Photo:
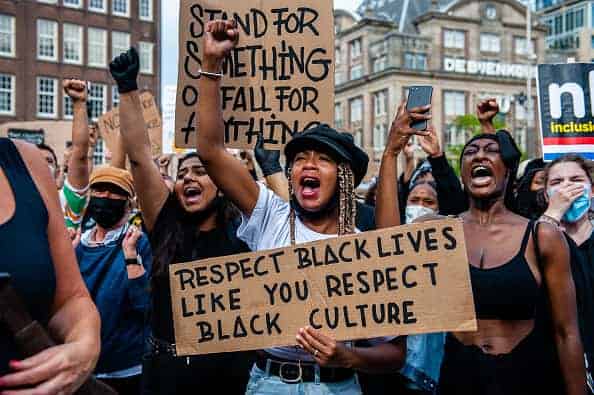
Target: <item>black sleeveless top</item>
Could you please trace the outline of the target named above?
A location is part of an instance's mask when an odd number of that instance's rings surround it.
[[[525,257],[526,247],[533,228],[533,222],[529,222],[519,252],[505,264],[489,269],[483,269],[470,265],[470,272],[477,319],[518,320],[527,320],[535,318],[536,309],[541,295],[539,286],[531,270]]]
[[[48,221],[48,213],[44,202],[26,166],[13,142],[5,138],[0,138],[0,166],[12,190],[15,202],[15,211],[12,217],[0,225],[0,272],[8,272],[12,278],[12,284],[26,304],[31,315],[42,324],[47,324],[54,297],[56,282],[54,268],[50,253],[47,231]],[[6,328],[0,322],[0,376],[6,373],[9,359],[19,358],[10,335]]]

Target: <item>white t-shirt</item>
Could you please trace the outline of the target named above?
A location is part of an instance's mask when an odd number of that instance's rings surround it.
[[[290,246],[290,224],[289,219],[290,205],[262,184],[259,183],[259,194],[257,203],[250,217],[243,215],[241,224],[237,231],[238,238],[246,243],[252,251],[265,250]],[[295,223],[295,243],[302,243],[337,237],[337,234],[323,234],[315,232],[304,225],[297,216]],[[265,350],[270,354],[278,358],[289,360],[313,361],[313,356],[304,350],[294,347],[278,347]],[[392,340],[392,336],[368,340],[373,344],[383,343]],[[348,346],[352,346],[352,342],[344,342]],[[361,232],[356,228],[357,233]]]

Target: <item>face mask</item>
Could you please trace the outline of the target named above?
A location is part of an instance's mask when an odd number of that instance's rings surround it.
[[[436,212],[432,209],[424,206],[418,205],[407,205],[405,210],[406,222],[408,224],[412,223],[416,219],[420,217],[425,215],[436,214]]]
[[[87,209],[89,214],[101,228],[109,229],[113,227],[121,220],[124,215],[126,210],[127,200],[120,200],[104,198],[92,197],[91,198]]]
[[[580,220],[588,211],[590,207],[591,203],[589,193],[591,189],[591,185],[587,184],[584,184],[584,193],[573,202],[562,218],[562,221],[569,223],[574,223]],[[556,191],[556,189],[551,188],[547,191],[550,198]]]

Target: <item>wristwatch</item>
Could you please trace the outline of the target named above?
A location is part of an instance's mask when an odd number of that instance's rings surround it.
[[[126,266],[133,265],[141,265],[140,261],[138,260],[138,256],[137,258],[133,258],[125,259],[125,262]]]

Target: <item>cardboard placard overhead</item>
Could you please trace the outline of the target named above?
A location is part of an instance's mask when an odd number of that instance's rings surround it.
[[[594,159],[594,101],[591,97],[594,93],[594,64],[588,63],[574,63],[572,64],[543,64],[538,66],[538,97],[541,123],[540,127],[544,161],[551,161],[567,153],[576,153],[588,159]]]
[[[151,145],[151,151],[153,156],[162,154],[162,122],[159,110],[157,106],[153,95],[150,92],[146,91],[140,94],[140,100],[142,109],[143,117],[145,121]],[[98,121],[98,125],[100,133],[108,148],[113,151],[116,146],[120,131],[119,109],[117,107],[102,115]]]
[[[389,336],[448,331],[476,331],[476,320],[463,229],[460,220],[446,219],[301,244],[295,246],[171,265],[170,280],[177,354],[181,356],[258,349],[296,344],[295,337],[299,328],[309,325],[333,336],[339,341]]]
[[[232,19],[236,21],[239,31],[239,42],[224,62],[221,93],[225,131],[225,145],[234,148],[253,148],[259,133],[263,134],[265,146],[270,149],[279,149],[287,143],[293,134],[322,122],[332,125],[334,121],[334,52],[333,5],[332,0],[252,0],[240,1],[218,0],[181,0],[180,13],[180,33],[178,83],[176,111],[175,144],[177,148],[196,148],[195,139],[200,129],[198,117],[198,81],[200,77],[204,29],[207,22],[213,19]]]

